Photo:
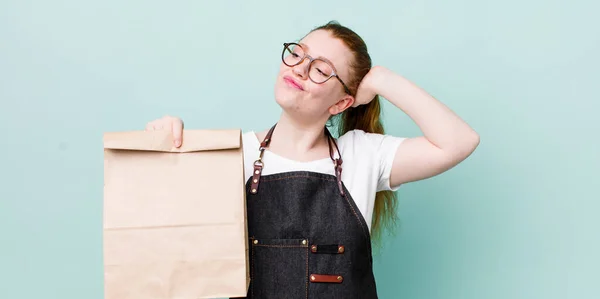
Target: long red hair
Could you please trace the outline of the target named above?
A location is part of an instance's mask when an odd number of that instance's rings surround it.
[[[316,28],[310,31],[322,30],[326,30],[334,37],[342,41],[350,50],[354,55],[354,60],[350,66],[350,78],[346,83],[350,89],[351,93],[355,95],[359,85],[364,76],[368,73],[372,66],[372,61],[367,48],[366,44],[362,38],[352,30],[334,21],[332,21]],[[356,129],[371,133],[375,133],[384,134],[384,128],[381,121],[381,106],[379,96],[377,96],[368,104],[349,108],[339,115],[330,120],[336,123],[339,136]],[[391,191],[379,191],[376,196],[371,226],[371,233],[374,240],[379,240],[383,229],[386,228],[391,231],[395,226],[397,218],[397,197],[395,192]]]

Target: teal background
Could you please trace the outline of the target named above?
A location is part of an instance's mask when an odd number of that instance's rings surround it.
[[[380,298],[501,299],[600,298],[600,221],[597,171],[600,165],[598,130],[600,47],[599,3],[595,1],[517,1],[439,0],[370,2],[364,1],[85,1],[30,1],[4,0],[0,2],[0,124],[2,131],[0,155],[0,298],[103,299],[102,238],[102,132],[143,128],[146,122],[169,113],[184,118],[187,128],[241,127],[245,130],[263,130],[279,118],[279,108],[273,100],[273,86],[283,42],[297,39],[314,27],[334,19],[356,30],[367,42],[375,62],[402,74],[451,107],[479,132],[482,144],[468,160],[443,175],[400,188],[400,227],[374,258]],[[416,137],[421,132],[403,112],[385,102],[384,120],[389,134]]]

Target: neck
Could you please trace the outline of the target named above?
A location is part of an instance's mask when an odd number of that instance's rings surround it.
[[[295,119],[283,112],[273,133],[273,137],[269,147],[270,150],[288,158],[296,160],[307,161],[322,158],[328,156],[328,147],[327,138],[324,132],[326,122],[302,122]]]

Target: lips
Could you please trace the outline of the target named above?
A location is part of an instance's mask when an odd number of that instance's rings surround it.
[[[304,90],[304,89],[301,84],[292,78],[288,76],[285,76],[284,79],[285,82],[290,86],[299,90]]]

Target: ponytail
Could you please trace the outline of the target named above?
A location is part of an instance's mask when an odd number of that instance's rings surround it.
[[[351,130],[361,130],[368,133],[384,134],[384,129],[380,118],[381,112],[381,105],[379,96],[376,96],[370,103],[356,107],[350,108],[343,112],[338,122],[338,133],[340,137]],[[397,205],[397,197],[395,192],[391,191],[379,191],[376,196],[371,224],[371,233],[373,241],[381,241],[382,229],[386,229],[391,232],[395,228],[397,217],[396,211]]]
[[[332,34],[332,36],[342,41],[354,55],[354,60],[350,65],[350,75],[347,79],[347,84],[354,95],[355,95],[360,82],[370,70],[372,66],[372,62],[366,45],[363,39],[353,31],[335,21],[332,21],[324,25],[318,27],[311,31],[321,30],[325,30]],[[376,96],[370,103],[356,107],[352,107],[330,119],[335,120],[339,137],[352,130],[361,130],[368,133],[384,134],[384,129],[380,119],[381,107],[379,96]],[[397,219],[396,208],[397,201],[396,194],[392,191],[381,191],[376,194],[373,216],[371,223],[371,234],[373,240],[380,241],[382,229],[387,228],[391,230],[395,227],[395,223]]]

